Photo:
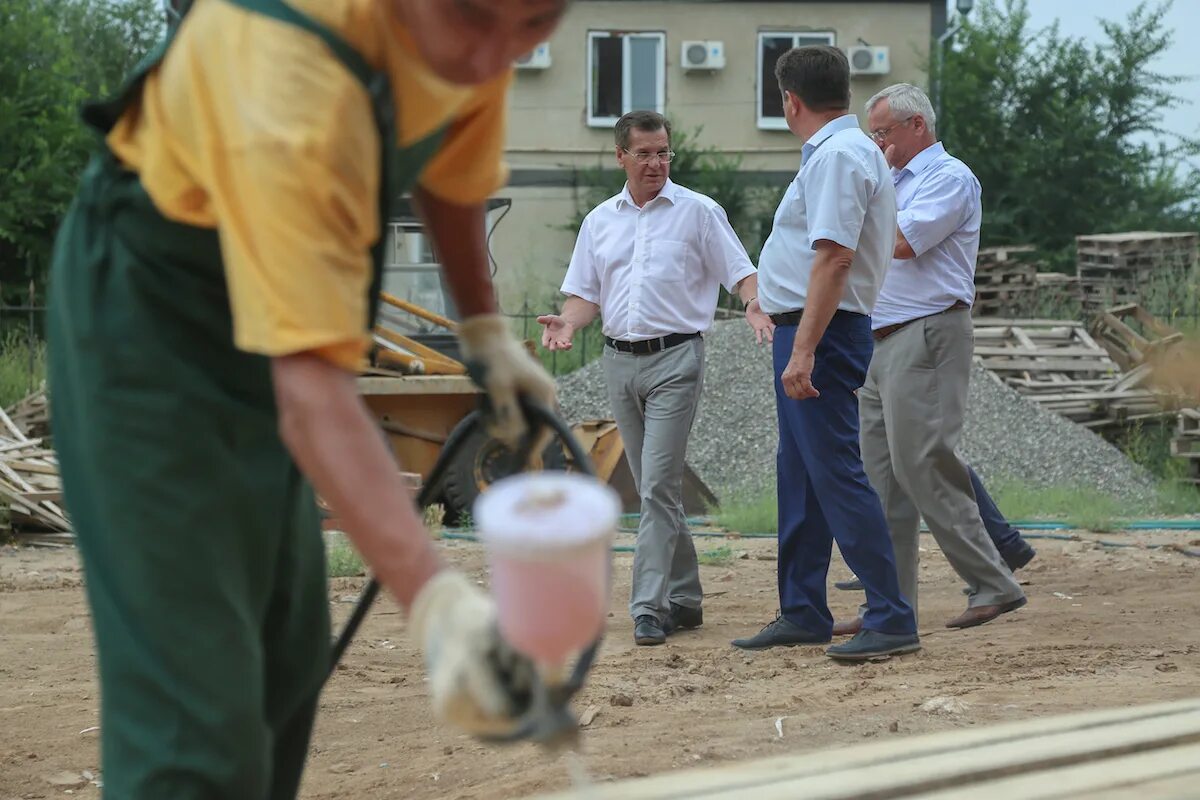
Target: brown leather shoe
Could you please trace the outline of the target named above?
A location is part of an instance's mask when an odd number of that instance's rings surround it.
[[[856,634],[862,629],[862,618],[856,617],[851,620],[838,622],[835,621],[832,630],[832,636],[851,636]]]
[[[984,624],[991,621],[1001,615],[1015,610],[1025,605],[1027,601],[1026,597],[1022,597],[1004,604],[981,606],[969,608],[957,617],[946,623],[946,628],[968,628]]]

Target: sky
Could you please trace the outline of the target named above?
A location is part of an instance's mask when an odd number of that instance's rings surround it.
[[[1190,81],[1174,87],[1176,94],[1192,100],[1191,104],[1164,111],[1163,126],[1166,130],[1185,134],[1200,135],[1200,59],[1196,55],[1200,42],[1200,0],[1176,0],[1164,21],[1173,31],[1173,44],[1153,67],[1161,74],[1193,76]],[[1106,40],[1098,19],[1124,20],[1138,5],[1138,0],[1028,0],[1031,28],[1036,30],[1050,26],[1057,18],[1063,35],[1082,38],[1097,44]],[[956,0],[948,0],[948,7],[953,12]]]

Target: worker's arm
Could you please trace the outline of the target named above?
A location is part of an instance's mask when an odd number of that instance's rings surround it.
[[[804,308],[794,341],[790,359],[781,376],[781,382],[786,394],[793,399],[801,400],[819,396],[819,391],[812,385],[812,375],[817,347],[835,313],[842,298],[855,252],[830,240],[818,240],[815,244],[816,256],[812,266]]]
[[[528,354],[516,339],[506,318],[499,314],[489,270],[484,226],[485,212],[483,203],[461,206],[441,199],[424,188],[417,193],[420,211],[447,279],[456,306],[462,318],[457,331],[464,360],[473,379],[486,393],[490,434],[511,447],[516,447],[527,426],[517,398],[524,396],[548,408],[556,406],[555,384],[540,364]]]
[[[524,710],[533,673],[532,663],[512,650],[498,635],[493,602],[468,578],[456,570],[442,569],[429,536],[416,511],[413,498],[398,478],[398,470],[379,430],[358,395],[353,374],[318,356],[304,353],[271,359],[281,438],[304,474],[345,524],[346,532],[381,584],[409,611],[411,633],[424,652],[434,708],[438,716],[476,734],[508,733]]]
[[[537,322],[544,326],[542,340],[542,345],[550,350],[571,350],[573,334],[591,323],[599,313],[599,305],[577,296],[572,295],[567,298],[560,313],[556,315],[552,314],[537,316]]]
[[[440,567],[432,542],[415,510],[414,499],[401,482],[395,460],[386,447],[385,439],[357,393],[354,376],[324,359],[306,353],[271,359],[282,440],[304,473],[345,524],[347,534],[381,583],[407,609],[418,592]]]
[[[497,312],[497,306],[489,268],[485,232],[486,215],[484,203],[459,205],[441,199],[426,189],[417,189],[416,196],[418,209],[446,279],[456,308],[463,318]]]

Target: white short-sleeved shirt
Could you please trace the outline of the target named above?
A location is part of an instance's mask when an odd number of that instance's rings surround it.
[[[748,255],[730,225],[723,209],[711,198],[668,181],[658,195],[640,208],[634,202],[627,187],[592,210],[583,221],[561,291],[599,305],[605,335],[618,340],[639,341],[677,333],[705,332],[712,325],[721,284],[731,293],[740,281],[755,272]]]
[[[896,200],[890,170],[880,150],[860,128],[856,117],[849,113],[828,123],[803,145],[801,168],[785,193],[775,214],[772,232],[764,246],[759,260],[759,303],[765,312],[775,314],[803,309],[815,253],[815,243],[827,239],[856,252],[839,309],[870,315],[894,249],[896,224]]]
[[[974,275],[979,244],[982,213],[981,186],[973,173],[963,162],[947,153],[943,145],[939,141],[920,152],[902,169],[893,171],[898,207],[898,226],[916,255],[911,259],[893,259],[872,315],[872,323],[875,328],[908,321],[940,312],[959,301],[971,305],[975,296]]]

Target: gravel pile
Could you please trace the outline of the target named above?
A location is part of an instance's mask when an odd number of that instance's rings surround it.
[[[1151,475],[1099,436],[1022,398],[1016,391],[998,382],[984,368],[976,366],[972,375],[969,408],[961,453],[986,482],[1013,480],[1036,486],[1075,486],[1093,488],[1124,501],[1141,502],[1154,496],[1155,482]],[[757,495],[774,487],[777,426],[769,345],[757,346],[747,325],[740,319],[717,323],[707,335],[705,386],[688,451],[688,463],[721,499]],[[560,400],[568,420],[610,416],[602,365],[595,362],[559,380]]]

